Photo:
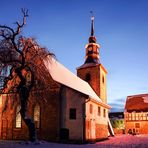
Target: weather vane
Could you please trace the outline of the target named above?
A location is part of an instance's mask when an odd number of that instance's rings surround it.
[[[93,11],[90,11],[91,15],[91,20],[95,20],[94,19]]]

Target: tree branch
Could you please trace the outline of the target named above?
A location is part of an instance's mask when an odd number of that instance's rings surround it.
[[[13,35],[15,33],[13,29],[12,28],[5,25],[0,25],[0,28],[2,28],[10,30],[12,33]]]
[[[21,24],[17,21],[16,23],[17,27],[17,29],[15,33],[13,34],[15,35],[19,34],[21,30],[21,27],[22,29],[25,24],[26,26],[26,19],[28,16],[28,9],[21,9],[21,10],[23,14],[23,20]]]

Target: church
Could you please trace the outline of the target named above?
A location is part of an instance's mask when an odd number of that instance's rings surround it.
[[[56,60],[54,58],[44,61],[46,67],[50,75],[49,85],[44,88],[46,89],[32,92],[30,96],[28,105],[29,109],[28,113],[34,120],[36,127],[38,138],[39,139],[50,141],[58,141],[62,140],[67,141],[69,140],[85,142],[88,141],[105,139],[109,136],[109,132],[113,134],[112,128],[108,117],[108,113],[111,107],[107,103],[107,81],[106,77],[107,75],[107,71],[100,61],[100,55],[99,50],[100,46],[97,42],[94,33],[94,16],[91,19],[91,33],[86,46],[85,60],[83,64],[77,68],[77,75],[74,74]],[[9,100],[7,108],[3,114],[2,110],[3,106],[6,99],[6,94],[2,94],[0,97],[0,139],[19,140],[28,140],[28,132],[27,128],[25,124],[22,120],[19,112],[20,108],[16,94],[16,103]],[[42,98],[41,100],[34,96],[34,93],[38,93]],[[12,93],[7,95],[13,95]],[[11,107],[13,103],[13,108]]]

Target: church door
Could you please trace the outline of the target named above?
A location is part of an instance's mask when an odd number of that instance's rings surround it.
[[[2,129],[1,133],[2,139],[5,139],[3,140],[7,139],[7,135],[8,127],[8,121],[5,119],[3,119],[2,122]]]

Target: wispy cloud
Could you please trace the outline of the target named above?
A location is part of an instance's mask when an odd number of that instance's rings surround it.
[[[110,107],[111,105],[111,110],[109,111],[114,112],[120,112],[124,110],[125,102],[126,101],[125,97],[121,97],[123,98],[116,99],[115,102],[109,102]]]

